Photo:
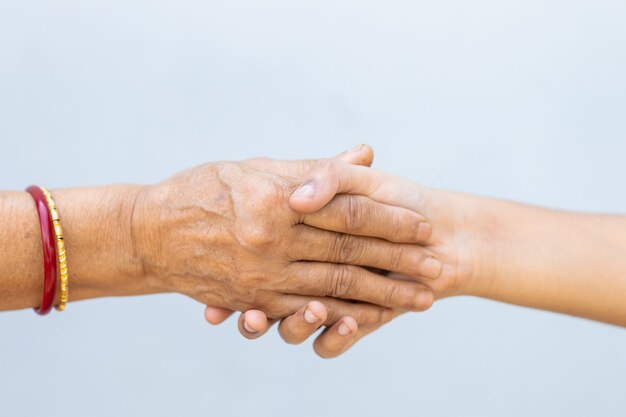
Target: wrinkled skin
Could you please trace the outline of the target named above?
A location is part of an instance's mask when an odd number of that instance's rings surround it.
[[[205,165],[181,173],[160,184],[147,188],[138,199],[135,233],[145,272],[161,290],[181,292],[203,303],[229,310],[260,309],[271,318],[282,318],[295,313],[314,299],[323,303],[328,311],[323,323],[332,324],[349,315],[357,322],[347,321],[352,326],[384,323],[391,318],[391,307],[421,311],[431,306],[434,297],[428,287],[416,282],[393,280],[360,267],[366,266],[395,271],[415,277],[436,278],[440,270],[428,267],[433,262],[429,254],[417,249],[416,243],[430,239],[430,227],[421,227],[424,217],[414,211],[379,203],[363,196],[339,196],[323,209],[309,214],[296,213],[289,205],[289,197],[300,183],[296,178],[256,169],[260,164],[273,162],[256,160],[242,163],[225,162]],[[369,224],[361,220],[374,215],[380,221]],[[397,225],[413,225],[398,231]]]
[[[420,283],[430,288],[438,299],[463,293],[473,277],[484,273],[484,266],[479,254],[485,253],[483,240],[490,225],[480,223],[468,224],[465,215],[476,207],[472,197],[430,189],[407,180],[359,166],[350,165],[344,161],[321,161],[303,177],[303,184],[312,184],[317,192],[312,198],[298,198],[294,196],[290,199],[290,206],[301,213],[311,213],[325,206],[334,195],[343,193],[367,196],[378,202],[398,206],[421,213],[433,229],[431,238],[419,246],[443,263],[436,279],[426,279],[422,277],[410,277],[405,274],[393,273],[389,276],[399,280],[409,280]],[[341,334],[338,330],[339,321],[324,331],[315,341],[314,348],[320,356],[330,358],[342,354],[361,338],[379,328],[384,322],[362,325],[347,334]],[[304,319],[307,309],[314,312],[320,318],[327,314],[326,306],[310,303],[298,312],[282,321],[278,331],[288,343],[301,343],[324,323],[320,320],[311,323]],[[254,338],[264,334],[272,323],[267,321],[261,311],[248,311],[240,320],[240,330],[245,337]],[[394,309],[394,317],[404,313],[404,309]],[[479,229],[482,233],[473,233]],[[208,312],[208,316],[217,312]],[[475,219],[480,216],[470,216]]]

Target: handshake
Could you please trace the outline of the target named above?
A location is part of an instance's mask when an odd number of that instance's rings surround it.
[[[362,337],[404,312],[428,310],[435,299],[462,293],[471,277],[482,274],[476,258],[483,234],[479,224],[466,226],[464,208],[457,205],[455,197],[370,169],[373,156],[371,148],[363,145],[329,160],[288,162],[260,159],[237,163],[226,162],[206,165],[182,173],[143,192],[135,208],[135,235],[142,258],[142,268],[147,276],[158,277],[159,291],[173,291],[183,293],[207,305],[206,318],[213,325],[222,322],[234,311],[246,311],[239,320],[239,331],[248,338],[260,337],[275,320],[281,320],[279,332],[287,343],[301,343],[321,326],[327,327],[314,344],[316,352],[323,357],[336,357]]]
[[[624,217],[584,215],[545,210],[499,200],[431,189],[370,168],[374,151],[363,145],[329,160],[288,162],[263,159],[211,164],[187,171],[142,192],[135,203],[133,229],[144,276],[152,277],[156,289],[183,293],[207,305],[205,316],[210,323],[219,324],[234,311],[244,311],[239,320],[239,330],[247,339],[261,336],[274,322],[280,320],[279,333],[287,343],[301,343],[322,326],[326,326],[313,345],[318,355],[328,358],[338,356],[363,337],[404,312],[421,312],[429,309],[435,300],[457,295],[472,295],[625,325],[626,263],[618,255],[626,245],[626,222]],[[603,276],[603,282],[589,280],[593,276]]]
[[[153,186],[124,185],[55,190],[56,205],[63,220],[64,238],[71,278],[70,301],[97,297],[179,292],[206,304],[206,319],[213,324],[221,323],[234,311],[242,311],[238,330],[249,339],[261,336],[276,321],[280,321],[279,332],[287,343],[301,343],[321,327],[325,327],[313,345],[321,357],[336,357],[357,341],[402,313],[426,311],[436,300],[457,295],[471,295],[626,326],[626,216],[581,214],[543,209],[495,199],[433,189],[368,168],[374,156],[370,147],[361,146],[326,161],[278,161],[266,159],[213,163],[194,168]],[[32,199],[25,193],[4,192],[0,194],[0,252],[6,255],[0,259],[0,311],[39,306],[41,302],[41,248],[38,244]]]

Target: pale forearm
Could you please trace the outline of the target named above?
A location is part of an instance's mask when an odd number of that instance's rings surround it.
[[[510,303],[574,315],[625,326],[626,320],[626,217],[580,214],[544,209],[496,200],[484,199],[485,222],[479,222],[486,230],[492,243],[491,250],[487,251],[484,263],[492,266],[470,286],[470,292],[475,295]]]
[[[141,274],[141,264],[134,252],[131,228],[131,217],[134,198],[140,187],[127,185],[57,190],[52,190],[64,230],[70,277],[70,301],[98,297],[121,295],[132,295],[153,292]],[[2,233],[0,241],[0,251],[3,255],[0,259],[0,311],[40,306],[42,300],[43,282],[43,260],[39,222],[32,197],[24,192],[2,192],[0,196],[0,229]]]
[[[304,213],[315,212],[326,205],[336,193],[365,195],[381,203],[405,207],[421,214],[432,227],[432,236],[420,246],[441,263],[437,278],[417,277],[419,281],[429,286],[437,299],[460,295],[472,295],[515,304],[574,315],[605,322],[626,326],[626,216],[607,216],[578,214],[542,209],[495,199],[428,188],[408,180],[367,168],[335,162],[316,165],[302,181],[303,186],[316,187],[310,198],[291,198],[292,209]],[[323,351],[323,356],[328,357],[340,354],[357,340],[377,328],[370,327],[346,342],[326,331],[321,337],[332,339],[336,347]],[[298,319],[294,318],[282,326],[282,334],[298,331]],[[390,274],[395,278],[406,280],[411,278],[403,274]]]

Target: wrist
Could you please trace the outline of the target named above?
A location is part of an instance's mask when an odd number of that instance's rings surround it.
[[[150,286],[156,292],[177,292],[189,295],[189,280],[180,279],[181,275],[206,276],[211,274],[215,253],[221,250],[219,243],[215,242],[218,226],[223,219],[221,211],[231,203],[228,194],[228,187],[218,177],[219,163],[211,163],[195,169],[183,172],[155,185],[143,187],[137,195],[134,204],[131,223],[134,251],[142,272]],[[188,193],[200,193],[199,189],[204,191],[196,196],[199,205],[190,204],[185,197]],[[202,267],[195,267],[200,257],[205,263]],[[187,226],[195,221],[199,222],[193,229]],[[210,217],[205,221],[201,221],[204,216]],[[200,170],[201,176],[194,171]]]
[[[472,237],[471,242],[468,246],[472,248],[472,273],[464,283],[462,294],[491,299],[502,299],[503,287],[521,270],[525,270],[524,263],[532,263],[534,250],[532,241],[533,229],[542,229],[537,224],[536,213],[526,206],[513,202],[491,198],[472,196],[467,196],[469,207],[466,226],[467,235]]]
[[[132,225],[134,207],[143,187],[134,185],[116,185],[112,186],[57,190],[53,191],[64,229],[70,277],[70,301],[91,298],[109,296],[136,295],[154,292],[143,273],[140,258],[135,249]]]
[[[495,199],[460,193],[446,192],[452,222],[453,244],[456,248],[457,266],[456,279],[449,295],[487,296],[497,278],[498,254],[506,244],[507,229],[509,222],[506,218],[510,209],[505,202]]]

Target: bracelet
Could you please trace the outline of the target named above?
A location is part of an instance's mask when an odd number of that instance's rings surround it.
[[[44,259],[44,286],[43,299],[41,307],[34,310],[39,314],[44,315],[49,313],[52,307],[56,290],[57,274],[58,269],[60,285],[60,299],[59,303],[55,308],[59,311],[63,311],[66,307],[68,301],[69,287],[69,279],[66,250],[65,246],[63,230],[57,208],[53,198],[48,190],[44,187],[31,186],[25,191],[29,192],[35,201],[39,216],[42,239]]]
[[[53,226],[45,194],[39,187],[31,186],[25,190],[33,197],[37,209],[39,218],[42,240],[44,267],[44,285],[42,305],[38,308],[34,311],[41,315],[48,314],[52,308],[56,288],[57,272],[57,260]]]
[[[56,251],[57,255],[61,293],[60,294],[60,301],[56,308],[59,311],[63,311],[66,307],[68,301],[69,289],[69,277],[67,263],[67,258],[63,231],[56,205],[49,191],[44,187],[40,187],[44,195],[50,212],[56,243]]]

